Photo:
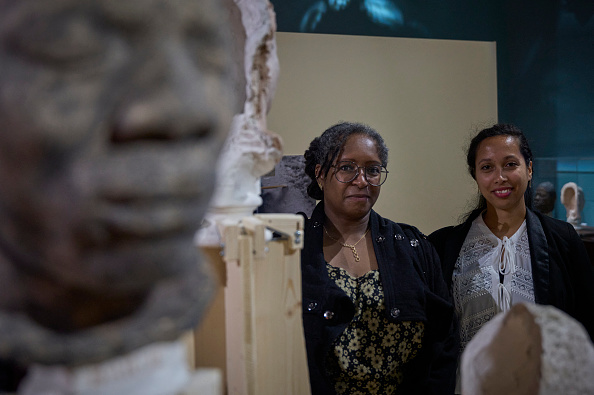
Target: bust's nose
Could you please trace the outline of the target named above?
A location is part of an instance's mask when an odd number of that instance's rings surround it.
[[[183,138],[207,138],[217,128],[217,117],[215,92],[207,92],[207,85],[213,83],[190,57],[187,50],[174,40],[163,40],[154,46],[154,50],[147,57],[130,82],[130,87],[115,115],[111,139],[115,142],[124,142],[140,139],[163,140],[171,140]]]

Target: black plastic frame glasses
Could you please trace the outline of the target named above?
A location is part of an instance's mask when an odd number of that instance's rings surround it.
[[[349,161],[341,161],[334,165],[330,165],[336,169],[334,172],[335,178],[342,183],[349,183],[356,179],[360,173],[359,169],[364,169],[364,176],[368,183],[373,186],[381,186],[387,180],[387,176],[389,172],[385,167],[380,165],[358,166],[355,162]]]

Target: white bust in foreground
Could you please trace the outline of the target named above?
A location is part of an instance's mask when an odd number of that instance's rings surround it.
[[[594,346],[582,325],[570,316],[551,306],[528,304],[516,304],[506,313],[500,313],[482,328],[469,343],[462,356],[461,364],[462,380],[462,394],[475,395],[499,394],[514,395],[551,395],[555,394],[574,395],[583,395],[594,394]]]

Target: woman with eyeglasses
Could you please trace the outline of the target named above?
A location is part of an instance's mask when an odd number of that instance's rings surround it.
[[[457,340],[455,336],[453,308],[441,273],[439,260],[433,247],[415,227],[383,218],[372,209],[387,178],[388,150],[382,137],[367,125],[345,122],[333,126],[312,141],[304,155],[306,174],[312,179],[307,193],[319,202],[305,225],[305,244],[302,254],[303,317],[312,394],[453,394],[455,379]]]

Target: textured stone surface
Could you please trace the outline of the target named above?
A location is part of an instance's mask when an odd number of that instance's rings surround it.
[[[0,358],[29,362],[79,364],[103,360],[155,341],[173,339],[197,323],[215,288],[205,262],[201,261],[192,239],[205,213],[215,182],[215,164],[229,131],[232,118],[242,107],[234,94],[234,51],[220,0],[56,0],[52,1],[8,0],[0,2],[0,183],[0,338]]]
[[[594,347],[584,327],[577,321],[565,313],[551,306],[527,305],[541,331],[542,345],[543,352],[542,356],[540,388],[539,395],[554,395],[558,394],[571,395],[594,395]]]
[[[271,173],[263,176],[261,180],[263,192],[262,195],[263,203],[258,209],[258,213],[289,213],[294,214],[300,212],[304,212],[309,217],[315,207],[316,201],[307,195],[307,187],[310,181],[304,170],[305,163],[303,155],[291,155],[289,156],[284,156]]]

